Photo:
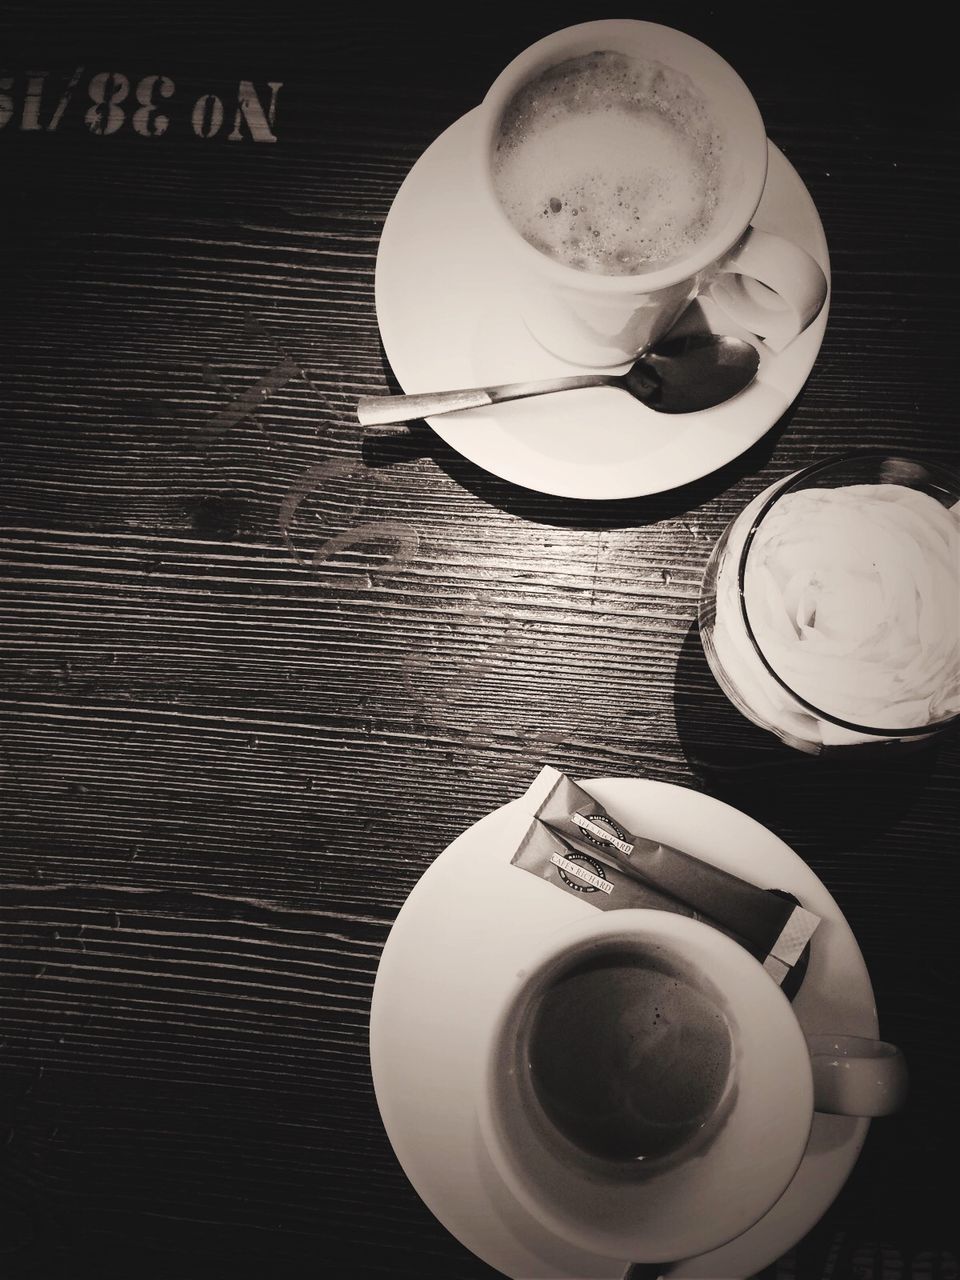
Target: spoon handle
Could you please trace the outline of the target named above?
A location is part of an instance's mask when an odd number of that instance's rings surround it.
[[[522,382],[466,389],[407,395],[360,397],[357,409],[358,420],[363,426],[385,425],[472,408],[487,406],[503,401],[519,399],[566,390],[605,385],[616,384],[618,380],[614,375],[597,374],[567,376],[537,381]]]

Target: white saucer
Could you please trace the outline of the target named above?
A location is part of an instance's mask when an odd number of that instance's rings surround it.
[[[423,875],[402,908],[385,945],[373,992],[369,1049],[376,1095],[387,1134],[411,1184],[440,1222],[472,1252],[513,1280],[622,1280],[630,1260],[611,1262],[571,1248],[541,1228],[508,1198],[479,1138],[474,1100],[498,988],[521,964],[526,943],[532,936],[559,928],[597,909],[508,862],[530,819],[516,800],[486,816],[456,839]],[[812,941],[809,969],[793,1007],[806,1034],[878,1035],[872,987],[859,947],[836,903],[809,867],[781,840],[748,816],[702,793],[652,781],[618,778],[584,782],[586,787],[629,828],[684,849],[757,883],[790,891],[823,919]],[[724,1247],[673,1266],[668,1275],[677,1280],[742,1280],[769,1266],[809,1232],[835,1198],[854,1165],[868,1131],[868,1120],[817,1114],[802,1164],[784,1195],[759,1223]]]
[[[504,479],[541,492],[582,499],[628,498],[669,490],[708,474],[740,455],[779,420],[799,392],[819,352],[827,320],[829,299],[815,322],[779,355],[760,345],[761,363],[756,381],[741,395],[713,409],[680,416],[660,415],[612,388],[594,388],[427,418],[431,426],[452,447],[479,466]],[[395,375],[406,393],[460,388],[584,371],[545,352],[526,330],[510,297],[515,288],[479,217],[468,159],[477,114],[473,110],[444,132],[417,161],[397,193],[381,234],[376,273],[376,308],[384,348]],[[800,177],[778,149],[769,142],[769,178],[753,224],[792,240],[815,257],[830,280],[829,256],[819,215]],[[691,309],[698,326],[748,337],[706,302]]]

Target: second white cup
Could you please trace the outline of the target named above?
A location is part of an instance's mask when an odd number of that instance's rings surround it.
[[[895,1110],[905,1097],[906,1075],[900,1051],[882,1042],[831,1037],[808,1044],[789,1002],[760,964],[738,944],[704,923],[667,912],[627,908],[599,913],[540,940],[503,998],[477,1107],[480,1132],[494,1164],[513,1198],[555,1235],[600,1256],[655,1262],[691,1257],[720,1246],[748,1229],[768,1211],[788,1186],[803,1156],[816,1110],[872,1116]]]
[[[826,300],[827,284],[821,267],[799,246],[750,225],[762,196],[767,170],[767,139],[758,107],[745,84],[724,59],[692,36],[660,25],[627,19],[581,23],[543,38],[516,57],[495,80],[480,107],[477,162],[485,213],[515,271],[523,316],[534,337],[548,350],[568,361],[592,367],[612,367],[631,360],[668,331],[694,298],[705,293],[742,328],[779,352],[812,322]],[[703,136],[714,140],[707,173],[686,144],[684,111]],[[602,230],[616,238],[605,258],[588,252]],[[653,258],[635,266],[653,235]],[[668,101],[687,95],[690,105],[673,110]],[[688,217],[698,200],[709,216]]]

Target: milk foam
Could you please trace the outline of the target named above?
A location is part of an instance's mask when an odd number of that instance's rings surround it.
[[[956,603],[960,592],[960,507],[947,510],[932,496],[892,482],[802,490],[784,495],[759,526],[748,559],[744,585],[750,622],[758,645],[779,676],[810,704],[853,724],[895,731],[932,725],[960,711],[960,628]],[[873,735],[835,725],[801,706],[765,671],[749,640],[741,617],[738,569],[745,538],[771,487],[755,499],[733,525],[718,574],[713,642],[722,671],[756,721],[803,744],[839,746],[879,740]]]
[[[560,63],[524,86],[507,106],[500,127],[494,165],[494,183],[501,205],[517,229],[534,247],[568,265],[605,274],[632,274],[659,269],[685,256],[711,232],[722,190],[722,142],[705,102],[689,78],[657,63],[604,50]]]

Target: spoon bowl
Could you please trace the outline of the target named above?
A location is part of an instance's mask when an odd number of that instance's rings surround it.
[[[759,351],[748,341],[727,335],[695,334],[667,337],[641,355],[624,374],[595,373],[456,390],[406,395],[360,397],[357,407],[358,421],[365,426],[388,425],[513,400],[596,386],[620,388],[651,409],[666,414],[692,413],[717,406],[742,391],[753,381],[759,366]]]

